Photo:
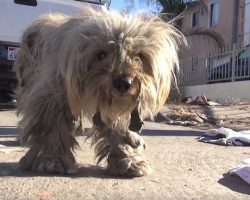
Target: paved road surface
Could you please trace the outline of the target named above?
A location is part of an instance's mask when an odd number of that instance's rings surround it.
[[[78,161],[81,165],[79,173],[74,176],[51,176],[21,171],[18,167],[18,161],[25,151],[25,150],[19,147],[16,141],[17,127],[17,119],[13,111],[0,111],[0,199],[20,199],[24,200],[33,199],[96,199],[130,199],[143,200],[148,199],[152,200],[159,199],[250,199],[250,186],[237,177],[233,177],[227,174],[229,169],[243,160],[250,157],[250,151],[248,147],[227,147],[197,142],[196,137],[202,134],[202,132],[187,128],[147,122],[144,132],[144,137],[147,144],[146,156],[153,166],[154,171],[150,176],[139,178],[130,179],[118,178],[109,176],[103,168],[95,166],[93,150],[89,146],[82,137],[78,138],[81,148],[76,151]]]

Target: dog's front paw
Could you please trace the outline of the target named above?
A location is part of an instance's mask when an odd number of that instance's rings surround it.
[[[128,169],[126,175],[128,176],[139,177],[147,175],[149,175],[152,171],[150,164],[145,160],[143,160],[139,162],[131,162],[131,164]]]
[[[31,157],[28,153],[19,161],[21,168],[22,168],[26,170],[31,170],[44,173],[57,174],[73,174],[77,173],[78,170],[75,162],[74,157],[65,155],[61,156],[46,155],[42,154],[43,155],[35,156]]]
[[[127,158],[120,158],[116,156],[111,154],[108,159],[108,169],[110,173],[111,174],[117,176],[139,177],[143,176],[148,175],[150,174],[152,170],[149,163],[143,159],[143,157],[139,155]]]

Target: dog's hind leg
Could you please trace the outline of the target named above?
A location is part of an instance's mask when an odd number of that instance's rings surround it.
[[[77,171],[75,158],[72,152],[77,143],[72,134],[74,130],[74,125],[73,121],[74,119],[67,104],[66,99],[58,92],[56,95],[54,91],[49,89],[48,84],[47,87],[37,90],[30,95],[22,111],[23,117],[20,123],[22,129],[21,138],[22,145],[27,145],[31,148],[20,161],[20,164],[23,169],[32,170],[40,172],[52,173],[69,174],[76,173]]]

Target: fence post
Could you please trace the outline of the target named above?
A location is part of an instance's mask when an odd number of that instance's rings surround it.
[[[211,80],[209,80],[210,76],[211,66],[210,67],[211,63],[210,64],[211,60],[210,62],[211,57],[211,53],[209,52],[206,57],[206,83]]]
[[[236,58],[236,49],[237,47],[235,43],[233,44],[232,55],[232,83],[235,79],[235,72]]]

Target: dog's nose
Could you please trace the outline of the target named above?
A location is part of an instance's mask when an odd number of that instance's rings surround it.
[[[118,92],[122,93],[126,93],[131,87],[132,81],[131,79],[118,77],[119,78],[114,79],[113,82],[114,87],[116,88]]]

